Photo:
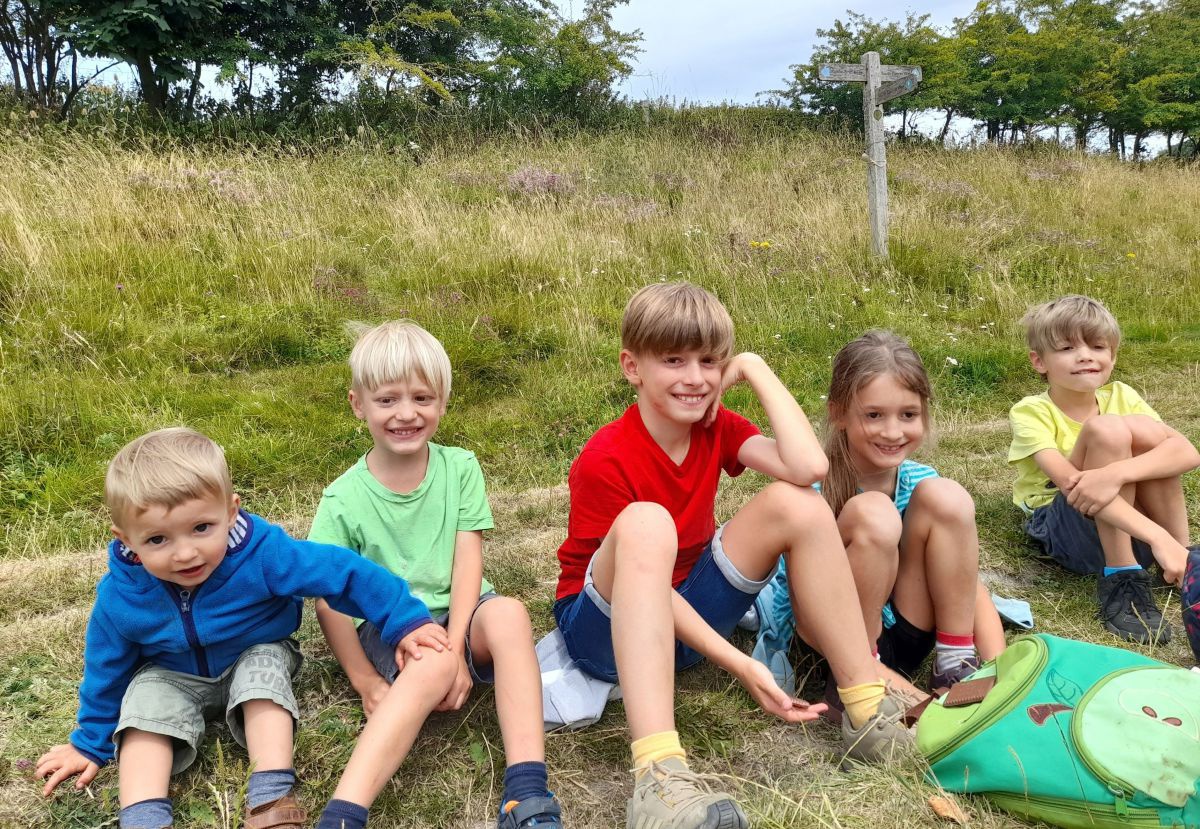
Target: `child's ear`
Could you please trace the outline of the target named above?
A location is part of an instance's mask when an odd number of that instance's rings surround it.
[[[638,357],[630,351],[626,349],[622,349],[619,356],[619,359],[622,372],[628,382],[635,387],[639,387],[642,381],[638,372]]]
[[[1047,370],[1038,352],[1034,350],[1029,350],[1028,355],[1031,363],[1036,372],[1042,375],[1046,374]]]
[[[230,500],[230,521],[233,522],[236,518],[240,505],[240,497],[237,493],[233,493]]]
[[[112,535],[126,547],[131,548],[128,538],[125,534],[117,525],[114,524],[109,527]]]
[[[365,418],[361,401],[355,389],[351,388],[348,393],[348,400],[355,417],[361,420]]]

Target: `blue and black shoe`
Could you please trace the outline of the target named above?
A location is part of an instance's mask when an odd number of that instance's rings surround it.
[[[503,806],[497,823],[497,829],[530,829],[534,827],[545,827],[549,829],[563,826],[560,804],[552,792],[543,797],[533,797],[518,801],[510,801]]]
[[[1196,660],[1200,663],[1200,546],[1190,547],[1182,584],[1182,608],[1183,624]]]

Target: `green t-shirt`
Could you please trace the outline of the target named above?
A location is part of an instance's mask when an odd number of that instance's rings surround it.
[[[456,532],[493,529],[493,518],[486,496],[482,471],[472,451],[430,443],[428,468],[424,479],[414,491],[404,494],[393,492],[380,483],[368,469],[365,456],[325,489],[308,536],[310,540],[342,546],[355,551],[407,580],[413,593],[424,602],[435,617],[448,611]],[[484,578],[480,593],[494,589]]]

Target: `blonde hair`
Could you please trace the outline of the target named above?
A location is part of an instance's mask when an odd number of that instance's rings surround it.
[[[920,357],[903,338],[889,331],[871,330],[844,346],[833,359],[831,384],[828,395],[824,448],[829,460],[829,470],[820,490],[835,514],[839,515],[846,502],[856,494],[859,474],[850,456],[846,429],[834,425],[833,418],[847,414],[860,391],[876,377],[890,375],[921,398],[921,417],[927,434],[930,430],[929,401],[931,397],[931,384]]]
[[[1021,320],[1029,348],[1040,355],[1050,352],[1063,345],[1078,340],[1089,342],[1105,340],[1115,354],[1120,344],[1121,334],[1117,321],[1108,309],[1100,302],[1087,296],[1072,294],[1039,305],[1029,310]]]
[[[173,427],[154,431],[137,438],[122,448],[109,464],[105,479],[105,501],[112,514],[113,520],[118,526],[133,513],[154,506],[170,508],[192,499],[217,496],[227,501],[234,494],[229,470],[222,448],[205,435],[188,428]]]
[[[698,350],[724,360],[732,356],[734,344],[733,322],[727,310],[715,296],[702,288],[688,282],[655,283],[643,288],[632,296],[625,309],[621,326],[621,347],[635,354],[663,354],[686,350]]]
[[[443,403],[449,398],[451,387],[451,363],[443,345],[433,335],[412,320],[393,320],[366,330],[359,336],[349,358],[353,388],[372,391],[386,384],[416,378],[428,385]]]

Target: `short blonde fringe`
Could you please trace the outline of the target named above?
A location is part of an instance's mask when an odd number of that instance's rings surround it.
[[[205,435],[185,427],[171,427],[148,433],[134,440],[122,448],[108,465],[105,481],[105,501],[111,512],[114,523],[120,526],[125,519],[152,506],[170,508],[192,499],[217,496],[227,500],[232,497],[233,489],[230,473],[222,448]]]
[[[429,386],[443,403],[448,399],[451,391],[452,368],[449,358],[440,341],[412,320],[393,320],[363,331],[358,338],[349,359],[354,389],[373,391],[386,384],[417,379]]]
[[[1063,345],[1079,340],[1090,342],[1102,340],[1108,344],[1115,355],[1121,340],[1120,328],[1115,318],[1103,304],[1087,296],[1071,294],[1040,305],[1029,310],[1021,320],[1029,348],[1040,355],[1050,352]]]
[[[625,308],[621,328],[622,348],[636,354],[665,354],[688,350],[697,350],[724,360],[732,356],[734,345],[733,322],[727,310],[714,295],[694,284],[682,282],[656,283],[643,288],[633,295]]]

